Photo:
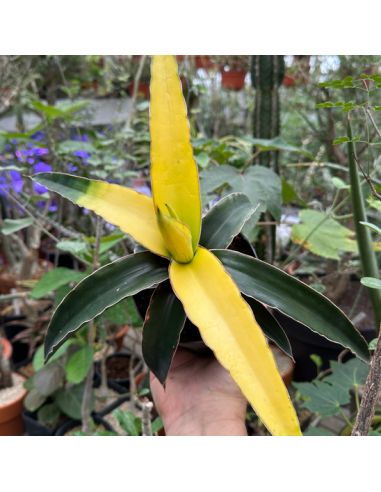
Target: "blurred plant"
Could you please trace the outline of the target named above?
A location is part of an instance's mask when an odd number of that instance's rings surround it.
[[[339,435],[350,435],[353,427],[355,419],[360,407],[360,395],[368,373],[368,365],[358,359],[350,359],[347,363],[331,361],[330,369],[321,373],[315,380],[309,383],[292,383],[297,390],[296,400],[301,402],[301,406],[309,410],[313,415],[311,424],[304,434],[309,436],[324,435],[333,435],[331,431],[324,427],[324,418],[335,416],[339,418],[342,423]],[[381,415],[378,415],[373,419],[372,428],[369,435],[381,435]]]

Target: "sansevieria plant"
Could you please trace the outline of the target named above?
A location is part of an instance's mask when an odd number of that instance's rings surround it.
[[[278,309],[301,322],[322,335],[347,347],[364,360],[368,358],[367,344],[343,313],[325,297],[273,266],[254,258],[226,249],[252,212],[252,206],[244,194],[233,194],[222,200],[202,219],[198,171],[192,152],[189,125],[175,58],[171,56],[155,56],[152,61],[150,114],[152,199],[122,186],[60,173],[42,173],[34,176],[36,181],[77,204],[92,210],[134,238],[145,250],[129,255],[99,269],[80,282],[63,300],[54,313],[45,339],[45,354],[47,360],[66,339],[84,324],[124,298],[155,286],[143,328],[143,354],[149,367],[164,385],[172,357],[187,318],[199,329],[202,339],[229,372],[269,431],[275,435],[301,435],[298,419],[266,339],[266,335],[290,353],[287,338],[279,325],[273,324],[264,304]],[[252,310],[265,326],[259,327]]]

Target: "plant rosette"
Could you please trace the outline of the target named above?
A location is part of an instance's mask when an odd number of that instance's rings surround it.
[[[12,373],[12,386],[4,389],[0,389],[0,436],[12,436],[23,435],[24,430],[24,426],[22,418],[23,405],[23,401],[26,395],[27,391],[24,387],[25,378],[17,373]]]
[[[263,423],[273,435],[301,435],[298,419],[266,338],[273,341],[286,353],[291,356],[290,344],[281,327],[273,321],[267,306],[273,307],[298,320],[313,330],[351,350],[366,362],[370,358],[367,344],[348,318],[324,296],[279,269],[260,260],[226,249],[254,212],[254,208],[245,194],[236,193],[223,197],[202,220],[198,167],[193,157],[187,111],[175,58],[171,56],[154,56],[152,60],[150,94],[151,178],[152,198],[118,185],[60,173],[41,173],[34,176],[34,180],[75,203],[93,211],[128,234],[145,249],[102,267],[81,281],[64,299],[53,314],[45,340],[45,356],[47,361],[60,346],[84,324],[123,299],[155,286],[143,327],[143,356],[150,369],[164,385],[186,318],[197,327],[205,344],[212,350],[219,361],[230,373]]]

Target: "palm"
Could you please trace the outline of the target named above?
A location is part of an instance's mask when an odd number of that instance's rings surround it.
[[[151,373],[151,387],[154,399],[158,410],[166,424],[166,432],[187,435],[193,434],[194,427],[201,421],[201,425],[212,425],[217,435],[220,424],[224,426],[221,430],[221,435],[226,433],[226,422],[232,420],[239,420],[243,422],[246,409],[246,401],[238,387],[229,374],[218,362],[214,357],[202,355],[180,348],[176,352],[164,390],[159,381]]]

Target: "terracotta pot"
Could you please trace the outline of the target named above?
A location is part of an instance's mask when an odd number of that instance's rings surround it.
[[[121,327],[119,331],[109,337],[109,341],[114,343],[116,347],[116,351],[118,352],[122,349],[123,345],[124,338],[127,333],[129,329],[129,325],[125,325]]]
[[[242,70],[231,70],[227,71],[223,70],[221,72],[222,79],[221,84],[224,89],[236,91],[243,89],[245,83],[246,71]]]
[[[150,93],[149,82],[147,81],[140,81],[138,85],[138,93],[142,95],[147,101],[150,97]],[[130,82],[127,87],[127,93],[131,96],[133,95],[134,87],[134,82]]]
[[[295,77],[292,75],[286,73],[284,76],[283,83],[284,86],[287,87],[293,87],[295,84]]]
[[[13,350],[12,345],[6,338],[2,338],[1,336],[0,341],[1,346],[2,344],[3,350],[3,356],[7,359],[11,359]]]
[[[16,396],[11,401],[1,404],[0,405],[0,436],[16,436],[23,435],[24,431],[24,425],[22,417],[23,407],[23,401],[28,391],[22,386]],[[22,377],[22,380],[25,381],[25,378]]]
[[[176,58],[177,62],[181,62],[185,59],[185,55],[176,55]]]
[[[209,55],[196,55],[195,58],[195,64],[196,68],[200,69],[204,69],[206,70],[210,69],[214,67],[214,63]]]

